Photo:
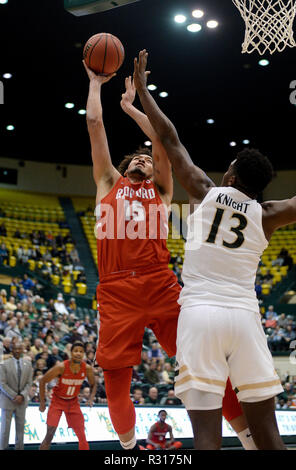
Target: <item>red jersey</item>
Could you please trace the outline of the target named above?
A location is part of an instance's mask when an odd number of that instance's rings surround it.
[[[161,428],[159,422],[156,422],[155,425],[156,428],[154,432],[152,432],[152,436],[151,440],[156,443],[161,444],[165,442],[166,438],[166,434],[168,433],[169,429],[169,425],[165,423],[164,424]]]
[[[128,178],[121,176],[109,193],[96,208],[97,223],[95,229],[97,241],[98,269],[101,281],[104,275],[142,267],[169,263],[170,255],[166,245],[166,241],[168,234],[168,209],[161,199],[153,182],[149,179],[136,183],[130,182]]]
[[[79,372],[75,374],[71,371],[70,366],[70,360],[66,360],[64,363],[64,373],[60,376],[56,385],[53,389],[53,394],[60,398],[68,399],[73,398],[78,396],[82,384],[86,378],[86,363],[82,361]]]

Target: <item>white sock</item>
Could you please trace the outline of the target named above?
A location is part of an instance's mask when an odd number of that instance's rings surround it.
[[[241,432],[237,434],[237,435],[245,450],[258,450],[253,439],[249,429],[248,427]]]
[[[136,445],[137,443],[135,435],[130,441],[124,442],[123,443],[120,439],[120,443],[124,450],[128,450],[133,449]]]

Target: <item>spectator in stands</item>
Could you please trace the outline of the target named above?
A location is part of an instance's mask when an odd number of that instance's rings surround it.
[[[12,342],[10,337],[4,337],[2,342],[3,344],[3,360],[5,360],[10,357],[12,357],[11,346]]]
[[[0,248],[0,265],[3,265],[4,263],[5,260],[7,265],[9,257],[7,249],[5,243],[1,243]]]
[[[285,410],[289,408],[289,406],[287,402],[282,398],[278,400],[276,404],[276,409],[279,410]]]
[[[69,315],[69,313],[65,305],[64,299],[63,298],[63,294],[61,293],[59,293],[57,297],[57,299],[55,303],[54,304],[55,311],[60,314],[64,314]]]
[[[143,405],[145,402],[145,400],[143,396],[143,392],[141,388],[137,387],[135,387],[133,391],[133,393],[131,397],[132,402],[136,405]]]
[[[78,327],[74,327],[71,332],[68,339],[69,343],[73,344],[73,343],[77,341],[82,342],[82,336],[78,333],[77,328]]]
[[[155,361],[151,362],[150,367],[144,374],[144,379],[150,384],[155,384],[159,383],[159,375],[157,371],[157,363],[158,362]]]
[[[10,296],[9,301],[6,302],[4,306],[5,310],[8,310],[14,312],[17,308],[15,301],[15,298],[12,296]]]
[[[4,332],[7,327],[9,326],[7,320],[7,314],[5,311],[0,314],[0,336],[4,336]]]
[[[58,347],[59,346],[55,345],[52,348],[52,359],[54,363],[54,365],[58,362],[62,362],[63,360]]]
[[[284,330],[278,326],[276,326],[274,330],[268,339],[268,343],[272,351],[277,351],[281,350],[283,346]]]
[[[29,394],[29,403],[39,403],[39,398],[38,387],[36,383],[33,383],[30,389]]]
[[[78,399],[79,397],[79,402],[80,404],[84,404],[88,402],[89,399],[91,394],[90,387],[85,387],[81,389],[80,393]]]
[[[26,274],[24,274],[23,279],[21,282],[22,285],[25,290],[33,290],[35,288],[35,284],[33,280],[29,278],[30,277]]]
[[[163,405],[172,405],[177,406],[182,405],[182,401],[178,398],[175,395],[174,389],[170,389],[165,397],[162,398],[161,403]]]
[[[43,348],[43,342],[40,338],[36,338],[32,347],[31,348],[32,353],[33,351],[34,357],[39,353],[42,352]]]
[[[273,280],[273,276],[270,271],[271,270],[267,270],[265,275],[263,275],[261,279],[262,281],[262,283],[270,284],[272,285]]]
[[[258,299],[261,299],[262,295],[262,286],[260,280],[258,280],[260,279],[256,280],[255,287],[256,294]]]
[[[22,336],[20,331],[17,325],[17,321],[15,317],[14,317],[8,322],[9,326],[5,329],[4,333],[6,337],[10,337],[11,339],[15,337],[18,338],[19,341],[22,341]]]
[[[277,323],[279,327],[280,325],[280,327],[285,329],[288,325],[288,319],[286,317],[285,313],[280,314],[277,318]]]
[[[151,350],[148,351],[148,358],[151,359],[163,359],[163,356],[161,348],[158,342],[154,340],[151,346]]]
[[[150,387],[148,394],[148,395],[145,399],[145,404],[157,405],[159,404],[158,393],[158,389],[155,387]]]
[[[296,332],[293,330],[291,325],[289,325],[286,327],[286,331],[284,331],[283,338],[283,346],[284,350],[289,350],[290,346],[290,343],[296,339]]]
[[[169,362],[165,362],[162,374],[162,378],[163,382],[169,385],[170,384],[174,384],[174,381],[175,373],[170,363]]]
[[[67,325],[62,322],[58,320],[56,320],[54,325],[53,332],[54,336],[58,336],[60,342],[65,336],[69,334],[69,329]]]

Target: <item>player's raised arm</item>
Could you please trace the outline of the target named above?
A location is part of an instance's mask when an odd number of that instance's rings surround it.
[[[45,411],[46,406],[45,393],[45,387],[47,383],[56,378],[60,376],[64,371],[64,363],[59,363],[46,372],[44,376],[41,379],[39,385],[39,394],[40,404],[39,409],[41,412]]]
[[[121,106],[124,112],[130,116],[138,125],[144,133],[150,140],[152,144],[152,149],[154,172],[153,181],[157,186],[159,191],[165,199],[168,205],[170,205],[173,194],[173,182],[171,165],[166,152],[157,134],[153,128],[147,116],[133,105],[136,93],[136,89],[131,76],[130,76],[125,79],[125,93],[122,95]]]
[[[160,109],[146,87],[147,79],[146,69],[148,53],[144,50],[139,53],[139,59],[134,61],[134,82],[142,105],[147,116],[166,151],[175,173],[178,179],[190,196],[197,200],[202,200],[209,190],[214,184],[201,169],[194,164],[186,149],[180,141],[177,131],[172,123]]]
[[[270,201],[262,203],[262,207],[263,211],[262,214],[263,226],[266,237],[269,240],[272,234],[277,228],[285,226],[296,222],[296,196],[290,199],[279,201]]]
[[[103,84],[108,82],[115,74],[112,74],[108,76],[97,75],[90,69],[86,65],[84,61],[83,63],[90,80],[89,87],[89,91],[86,112],[87,125],[90,138],[93,166],[93,175],[96,184],[104,185],[105,182],[107,186],[106,191],[110,190],[114,183],[120,176],[119,172],[114,167],[112,164],[106,133],[103,121],[103,113],[101,101],[101,88]]]

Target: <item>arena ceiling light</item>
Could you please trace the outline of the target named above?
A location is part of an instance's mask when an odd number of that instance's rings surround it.
[[[201,25],[197,23],[192,23],[194,24],[191,24],[187,26],[187,30],[193,33],[195,33],[201,31],[202,27]]]
[[[165,91],[161,92],[159,94],[160,97],[164,98],[168,97],[168,93]]]
[[[2,4],[3,5],[8,3],[8,0],[0,0],[0,4]]]
[[[214,124],[215,123],[214,119],[210,118],[211,119],[207,119],[207,123],[210,124]]]
[[[203,11],[199,9],[196,9],[192,11],[192,16],[195,18],[202,18],[204,16],[204,12]]]
[[[219,24],[218,21],[214,20],[211,20],[207,22],[207,27],[211,29],[213,29],[217,28]]]
[[[78,114],[83,115],[87,114],[86,113],[86,110],[84,109],[80,109],[78,112]]]
[[[8,79],[12,78],[12,74],[10,73],[4,73],[3,76],[4,79]]]
[[[8,131],[12,131],[16,128],[12,125],[7,125],[6,128]]]
[[[250,144],[250,140],[246,139],[245,140],[244,139],[242,143],[245,145],[246,145]]]
[[[262,66],[268,66],[270,63],[267,59],[263,59],[259,61],[259,65]]]
[[[73,104],[75,103],[71,103],[69,102],[65,104],[65,107],[68,109],[73,109],[75,105]]]
[[[185,22],[187,18],[186,17],[186,16],[182,14],[179,14],[174,17],[175,22],[181,24]]]
[[[232,141],[232,143],[231,141],[229,145],[232,147],[234,147],[238,144],[234,141]]]
[[[144,144],[144,145],[149,147],[150,146],[152,145],[152,142],[148,140],[149,141],[145,141]]]
[[[157,86],[153,84],[151,84],[146,87],[151,91],[155,91],[157,88]]]

